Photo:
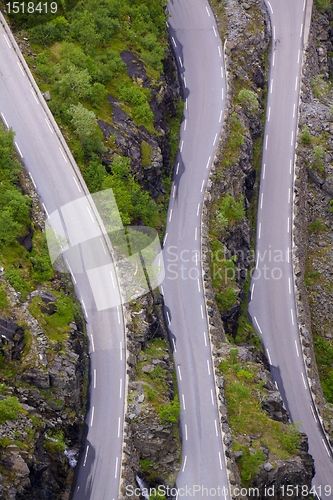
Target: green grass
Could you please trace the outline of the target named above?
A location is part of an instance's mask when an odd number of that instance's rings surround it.
[[[229,168],[234,165],[238,162],[240,150],[245,141],[244,135],[245,131],[236,113],[233,113],[229,120],[229,128],[230,126],[228,137],[224,148],[222,161],[221,162],[221,168]]]

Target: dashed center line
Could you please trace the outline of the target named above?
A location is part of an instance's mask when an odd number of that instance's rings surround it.
[[[9,128],[9,126],[5,117],[3,113],[1,113],[1,116],[7,128]]]
[[[272,94],[273,88],[273,78],[271,81],[270,89],[270,93]]]
[[[268,360],[270,365],[272,365],[272,363],[269,351],[270,350],[266,349]]]
[[[297,62],[299,65],[300,60],[300,56],[301,52],[299,48],[298,53],[298,57]]]
[[[197,210],[197,214],[195,215],[199,216],[200,212],[200,203],[198,203]]]
[[[260,207],[262,210],[263,206],[263,198],[264,194],[262,192],[261,197]]]
[[[117,478],[118,464],[119,459],[117,456],[116,460],[115,471],[115,478]]]
[[[172,216],[173,210],[171,207],[169,217],[169,223],[172,219]]]
[[[185,399],[184,394],[182,394],[182,398],[183,410],[185,411],[186,410]]]
[[[261,223],[259,223],[258,238],[259,240],[261,237]]]
[[[294,320],[293,311],[291,308],[290,312],[291,310],[291,315],[292,325],[294,325]]]
[[[297,342],[295,339],[295,346],[297,355],[299,358],[299,352],[297,344]]]
[[[197,240],[197,226],[195,229],[195,240]]]
[[[301,372],[301,374],[303,382],[305,389],[307,389],[305,378],[303,372]]]
[[[269,1],[267,2],[270,8],[272,14],[273,14],[273,10],[270,2]]]
[[[179,377],[180,381],[182,381],[181,370],[179,365],[178,364],[178,369]]]
[[[303,23],[301,24],[300,33],[300,38],[302,36],[303,28]]]
[[[216,436],[218,436],[218,427],[216,419],[215,420],[215,428]]]
[[[223,114],[223,112],[221,109],[219,119],[219,123],[221,123]]]
[[[73,179],[77,187],[79,192],[82,192],[77,180],[73,175]]]
[[[211,375],[210,366],[209,360],[207,360],[207,365],[208,375],[210,376]]]
[[[92,348],[92,352],[95,352],[94,339],[92,334],[91,337],[91,342]]]
[[[67,160],[65,155],[62,149],[62,148],[59,147],[59,149],[66,163],[67,163]]]
[[[185,424],[185,438],[186,442],[188,439],[188,435],[187,424]]]
[[[291,136],[291,147],[293,145],[294,133],[294,131],[292,131]]]
[[[93,384],[94,390],[96,387],[96,369],[94,369],[94,373]]]
[[[220,467],[221,471],[223,468],[222,463],[222,459],[220,451],[219,453],[219,459]]]
[[[215,405],[213,393],[213,391],[211,388],[211,399],[212,405]]]
[[[15,144],[15,145],[21,157],[22,159],[23,157],[23,155],[16,141]]]
[[[118,323],[120,324],[121,323],[120,310],[118,305],[117,304],[117,309]]]
[[[39,102],[36,95],[35,90],[34,92],[33,88],[31,88],[31,93],[32,93],[34,98],[37,103],[38,105],[39,103]]]
[[[92,214],[89,207],[87,205],[86,207],[92,221],[95,222]]]
[[[206,167],[207,170],[209,168],[210,160],[211,160],[211,156],[209,156]],[[222,111],[221,112],[222,114]]]
[[[219,57],[223,56],[222,55],[220,46],[218,46]]]
[[[44,203],[42,203],[43,208],[48,218],[50,218],[49,214]]]
[[[169,311],[168,310],[166,314],[167,314],[168,325],[170,326],[171,322]]]
[[[180,66],[183,67],[183,63],[180,56],[178,57],[180,64]]]
[[[214,140],[213,143],[213,147],[215,145],[217,138],[218,134],[215,134]]]
[[[263,179],[265,179],[265,175],[266,165],[265,163],[263,166]]]
[[[174,185],[173,188],[173,199],[175,197],[176,187],[176,185]]]
[[[17,63],[20,69],[21,73],[25,76],[24,70],[22,65],[18,60]]]
[[[175,41],[174,37],[172,37],[172,41],[174,45],[174,47],[177,47],[177,45]]]
[[[200,305],[201,313],[202,320],[204,318],[203,307],[204,306]]]
[[[293,119],[295,117],[296,105],[294,102],[293,109]]]
[[[217,33],[215,28],[213,25],[213,30],[215,37],[217,37]]]
[[[270,121],[271,107],[269,107],[268,112],[268,123]]]
[[[206,11],[209,17],[211,17],[210,14],[208,7],[206,5]]]
[[[119,394],[120,400],[122,397],[122,390],[123,380],[121,377],[120,381]]]
[[[187,119],[185,119],[184,122],[184,132],[186,130],[187,124]]]
[[[90,427],[92,427],[94,418],[94,405],[92,408],[91,419],[90,423]]]
[[[265,146],[265,150],[267,150],[268,144],[268,134],[266,135]]]
[[[292,171],[292,159],[290,159],[290,165],[289,172],[291,175]]]
[[[202,183],[201,188],[201,192],[203,192],[204,184],[205,184],[205,180],[203,180]]]
[[[254,282],[251,288],[251,301],[253,296],[255,285],[255,284]]]
[[[288,280],[289,292],[290,295],[292,293],[291,284],[291,278],[289,276]]]
[[[201,292],[200,283],[199,277],[197,281],[198,287],[199,294]]]
[[[254,317],[254,319],[257,325],[258,329],[261,335],[262,333],[262,331],[256,317]]]
[[[5,35],[7,34],[3,34],[3,38],[4,37],[9,48],[12,48],[12,46],[9,41],[7,36]]]
[[[204,341],[206,348],[207,346],[207,338],[205,330],[203,333],[204,337]]]
[[[179,165],[180,165],[178,161],[176,169],[176,175],[178,175],[179,169]]]
[[[184,144],[184,141],[182,140],[180,148],[180,152],[182,152]]]
[[[288,202],[290,205],[291,199],[291,188],[289,188],[288,193]]]
[[[187,460],[187,454],[184,459],[184,464],[183,465],[182,472],[184,472],[186,466]]]
[[[275,62],[275,51],[273,54],[273,59],[272,64],[274,68]]]
[[[119,439],[120,435],[121,420],[119,416],[118,421],[118,431],[117,436]]]
[[[173,348],[174,348],[174,352],[177,353],[176,345],[175,342],[174,338],[172,338]]]
[[[87,457],[89,449],[89,445],[87,445],[85,454],[83,466],[84,466],[86,465]]]

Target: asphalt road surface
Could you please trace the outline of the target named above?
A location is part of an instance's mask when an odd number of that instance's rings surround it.
[[[91,236],[96,248],[99,244],[100,262],[109,272],[113,270],[113,263],[107,248],[109,243],[102,230],[94,202],[84,197],[89,193],[65,143],[59,139],[60,133],[35,85],[24,64],[14,49],[14,42],[9,32],[0,23],[0,111],[3,122],[15,131],[16,148],[37,190],[47,216],[51,216],[54,211],[59,210],[67,227],[68,236],[77,238],[79,232],[84,233],[88,242]],[[77,272],[75,256],[68,254],[68,263],[71,270],[77,296],[79,297],[86,317],[90,356],[90,406],[86,420],[86,443],[80,459],[73,498],[77,499],[112,500],[118,499],[122,446],[123,426],[126,388],[126,361],[123,320],[121,306],[100,310],[93,292],[92,281],[83,262],[83,272]],[[111,274],[108,280],[99,276],[95,276],[93,285],[98,288],[99,282],[106,294],[117,294],[117,286],[113,287]]]
[[[273,377],[277,384],[293,422],[301,423],[301,430],[305,432],[309,439],[309,450],[315,461],[316,474],[313,483],[317,495],[322,498],[333,498],[330,487],[333,491],[333,469],[332,454],[325,436],[322,431],[310,392],[301,347],[295,303],[294,282],[291,254],[292,250],[292,220],[294,164],[300,84],[306,5],[305,0],[272,0],[267,3],[272,22],[273,35],[266,124],[264,140],[257,227],[256,268],[251,285],[251,299],[249,310],[254,325],[263,340]]]
[[[226,93],[223,52],[214,17],[207,1],[198,0],[185,1],[175,0],[169,2],[169,32],[175,53],[184,91],[184,117],[181,128],[180,144],[174,173],[163,252],[166,276],[161,289],[165,302],[165,311],[176,367],[181,408],[182,462],[176,483],[181,495],[186,487],[193,497],[199,499],[212,499],[214,490],[222,498],[229,496],[227,475],[217,403],[203,287],[201,256],[201,221],[202,205],[208,177],[220,134],[224,115],[224,98]]]

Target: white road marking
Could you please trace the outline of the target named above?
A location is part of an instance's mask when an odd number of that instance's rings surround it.
[[[184,394],[182,394],[182,398],[183,410],[185,411],[186,410],[185,399]]]
[[[179,163],[178,161],[176,171],[176,175],[178,175],[179,169]]]
[[[297,344],[297,342],[295,339],[295,346],[297,355],[299,358],[299,352]]]
[[[218,47],[219,57],[221,57],[222,56],[221,51],[221,49],[219,45]]]
[[[105,254],[107,253],[103,242],[101,238],[100,237],[100,242],[102,247]]]
[[[53,134],[53,130],[48,119],[49,118],[45,118],[45,120],[52,134]]]
[[[168,233],[166,233],[164,238],[163,245],[164,246],[166,242],[168,235]]]
[[[317,419],[312,405],[310,405],[311,410],[315,421],[317,424]]]
[[[31,88],[31,93],[32,93],[34,98],[37,103],[38,105],[39,103],[39,102],[36,95],[35,90],[34,92],[33,88]]]
[[[94,390],[96,387],[96,369],[94,369],[94,373],[93,384]]]
[[[173,209],[172,208],[170,209],[169,222],[172,220],[172,215]]]
[[[218,428],[216,418],[215,420],[215,428],[216,436],[218,436]]]
[[[185,423],[185,439],[187,442],[188,438],[187,423],[186,425]]]
[[[214,141],[213,140],[213,145],[215,145],[217,138],[217,134],[215,134]]]
[[[200,307],[201,311],[201,315],[202,319],[204,318],[203,307],[201,303]]]
[[[324,439],[322,439],[323,444],[329,457],[330,457],[330,454]]]
[[[215,37],[217,37],[217,33],[215,28],[213,25],[213,29]]]
[[[42,203],[43,208],[48,218],[50,218],[49,214],[44,203]]]
[[[92,408],[91,419],[90,423],[90,427],[92,427],[93,423],[94,415],[94,405]]]
[[[180,367],[178,364],[178,370],[180,382],[182,380],[181,371]]]
[[[298,82],[298,76],[296,76],[295,85],[295,92],[297,90]]]
[[[273,79],[271,80],[270,93],[272,93],[273,89]]]
[[[219,119],[219,123],[221,123],[222,119],[223,112],[221,109]]]
[[[302,371],[301,374],[303,382],[305,389],[307,389],[307,388],[304,375]]]
[[[7,36],[5,35],[7,34],[3,34],[4,37],[9,48],[12,48],[12,46],[9,41]]]
[[[123,358],[122,351],[122,342],[120,342],[120,358],[121,362]]]
[[[162,284],[160,287],[161,291],[161,293],[164,297],[164,292]]]
[[[89,207],[90,206],[86,206],[88,212],[92,221],[95,222],[95,221]]]
[[[294,131],[292,131],[291,136],[291,147],[293,145],[294,133]]]
[[[198,287],[199,294],[201,292],[200,283],[199,277],[197,281]]]
[[[252,299],[255,286],[255,284],[253,284],[251,288],[251,301]]]
[[[207,346],[207,338],[205,330],[203,334],[204,334],[204,341],[206,348]]]
[[[205,181],[205,180],[202,181],[201,192],[202,192],[204,187]]]
[[[79,192],[82,192],[77,180],[73,175],[73,177],[74,181],[77,187]]]
[[[289,188],[288,193],[288,203],[290,203],[291,199],[291,188]]]
[[[185,108],[188,109],[188,101],[186,97],[185,104]]]
[[[174,37],[172,37],[172,41],[175,47],[177,47],[177,45],[175,41]]]
[[[85,455],[83,466],[87,465],[86,464],[87,457],[89,449],[89,445],[87,445]]]
[[[180,148],[180,152],[182,152],[184,144],[184,141],[182,140]]]
[[[110,269],[110,274],[113,286],[115,289],[115,281],[114,280],[112,271]]]
[[[269,351],[267,348],[266,350],[269,362],[270,365],[272,365],[272,363]]]
[[[184,132],[186,129],[187,124],[187,120],[185,117],[184,126]]]
[[[184,464],[183,465],[182,472],[184,472],[186,466],[187,458],[187,454],[184,459]]]
[[[219,451],[219,457],[220,469],[222,470],[223,469],[222,462],[221,454]]]
[[[175,197],[176,187],[176,185],[174,185],[173,188],[173,199]]]
[[[211,156],[209,156],[206,167],[207,170],[209,168],[210,160],[211,160]],[[221,112],[222,114],[222,111]]]
[[[15,145],[21,157],[22,159],[23,157],[23,155],[16,141],[15,144]]]
[[[261,223],[259,223],[258,240],[259,239],[261,238]]]
[[[120,381],[119,396],[121,400],[122,397],[122,385],[123,381],[121,377]]]
[[[211,17],[210,14],[208,7],[206,5],[206,10],[209,17]]]
[[[167,315],[168,325],[170,326],[171,323],[169,311],[167,311]]]
[[[117,309],[118,323],[120,324],[121,323],[120,312],[119,307],[117,304]]]
[[[121,420],[119,416],[118,421],[118,432],[117,436],[119,439],[120,435]]]
[[[262,335],[262,331],[256,317],[254,317],[254,319],[257,325],[258,329]]]
[[[277,390],[279,390],[279,388],[277,382],[275,381],[274,383]]]
[[[117,478],[118,464],[119,459],[117,456],[116,460],[115,471],[115,478]]]
[[[266,135],[265,146],[265,150],[267,150],[268,142],[268,134]]]
[[[198,203],[197,210],[197,214],[195,215],[199,216],[200,210],[200,203]]]
[[[216,404],[214,402],[214,400],[213,391],[211,388],[211,397],[212,405]]]
[[[287,251],[287,261],[289,264],[290,260],[290,250],[288,246]]]
[[[186,79],[185,75],[183,76],[184,82],[184,87],[187,88]]]
[[[304,12],[306,4],[306,0],[304,0],[303,7],[303,12]]]
[[[207,365],[208,375],[210,376],[211,375],[210,366],[209,360],[207,360]]]
[[[62,149],[62,148],[59,147],[59,149],[66,163],[67,163],[67,160],[65,155]]]
[[[86,317],[88,318],[88,316],[85,304],[82,298],[81,297],[81,301],[85,312]]]
[[[183,64],[180,56],[178,57],[180,64],[180,66],[183,67]]]
[[[272,14],[273,14],[273,10],[270,2],[269,1],[267,2],[270,8]]]
[[[272,65],[274,68],[275,62],[275,51],[273,54],[273,58]]]
[[[260,207],[262,210],[263,204],[263,194],[262,192],[261,197]]]
[[[292,325],[294,325],[294,320],[293,311],[291,308],[290,312],[291,310],[291,315]]]
[[[276,36],[276,29],[274,25],[273,27],[273,40],[275,40]]]
[[[269,107],[268,112],[268,123],[270,121],[271,107]]]
[[[30,171],[29,174],[29,175],[32,182],[35,188],[37,187],[32,175]]]
[[[293,109],[293,119],[295,117],[296,105],[294,102]]]
[[[221,72],[221,78],[224,79],[224,74],[223,67],[222,65],[220,70]]]
[[[265,179],[265,175],[266,165],[265,163],[263,166],[263,179]]]
[[[176,354],[177,351],[175,342],[174,338],[172,339],[174,351]]]
[[[91,336],[91,340],[92,348],[92,352],[95,352],[94,339],[92,334]]]
[[[288,280],[289,292],[290,295],[292,291],[291,288],[291,279],[289,276]]]
[[[19,61],[17,61],[17,63],[21,71],[21,73],[25,76],[24,70],[23,67]]]
[[[197,226],[195,229],[195,240],[197,240]]]
[[[300,38],[302,36],[303,28],[303,22],[301,25],[300,34]]]
[[[9,128],[9,126],[5,117],[3,113],[1,113],[1,116],[7,128]]]
[[[300,59],[300,54],[301,52],[299,48],[298,53],[298,58],[297,62],[299,65]]]
[[[75,284],[76,284],[76,280],[71,268],[67,259],[66,258],[66,263],[69,271]]]
[[[290,217],[288,217],[288,221],[287,228],[288,234],[290,231]]]

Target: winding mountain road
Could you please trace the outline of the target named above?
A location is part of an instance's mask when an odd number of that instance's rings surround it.
[[[214,375],[203,286],[201,255],[201,222],[202,206],[208,178],[224,119],[224,99],[226,92],[226,80],[224,70],[223,50],[214,17],[208,2],[200,0],[183,1],[174,0],[169,2],[169,31],[181,78],[185,100],[184,117],[181,128],[180,143],[173,180],[163,252],[166,276],[161,289],[165,303],[165,311],[176,367],[181,408],[182,462],[176,484],[181,494],[186,487],[193,497],[199,499],[210,499],[214,497],[213,491],[220,492],[219,497],[229,497],[229,489],[216,395]]]
[[[102,229],[95,205],[89,197],[87,188],[71,154],[43,98],[40,93],[8,28],[1,17],[0,30],[0,113],[4,124],[14,130],[16,148],[37,190],[48,219],[55,210],[59,212],[67,228],[67,236],[78,241],[94,241],[95,262],[113,272],[112,256],[107,250],[109,242]],[[73,256],[67,256],[77,296],[80,300],[86,317],[90,359],[90,405],[85,424],[86,438],[85,447],[80,458],[73,499],[118,500],[122,447],[126,384],[126,361],[124,327],[121,306],[98,310],[86,264],[82,262],[82,272],[77,272],[77,254]],[[112,290],[111,275],[106,282],[105,274],[95,278],[94,287],[99,287],[107,293],[117,293],[116,289]]]
[[[284,402],[293,422],[301,423],[301,430],[306,433],[309,439],[309,450],[315,461],[316,474],[313,483],[317,497],[333,499],[333,466],[332,453],[325,435],[322,430],[310,391],[301,346],[295,301],[294,280],[292,262],[292,242],[294,167],[302,60],[304,47],[304,30],[311,14],[311,6],[304,0],[271,0],[266,2],[271,19],[273,34],[266,123],[264,141],[257,225],[256,266],[251,285],[251,299],[249,310],[254,325],[263,341],[274,379],[282,395]]]

